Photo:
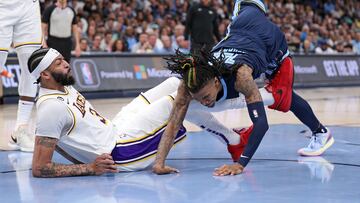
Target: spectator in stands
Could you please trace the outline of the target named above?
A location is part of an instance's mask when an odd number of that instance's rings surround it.
[[[184,36],[185,27],[181,24],[177,24],[175,27],[175,30],[172,36],[171,37],[172,43],[173,43],[172,45],[174,49],[180,48],[179,47],[179,46],[177,42],[177,38],[180,36]]]
[[[308,40],[304,40],[306,41],[302,42],[300,48],[299,53],[306,54],[311,54],[315,53],[315,46]]]
[[[356,54],[360,54],[360,31],[358,31],[355,36],[355,38],[352,42],[352,44],[354,51]]]
[[[321,39],[320,41],[319,39],[318,46],[317,48],[316,46],[315,53],[320,54],[332,54],[336,52],[334,50],[330,48],[326,40],[325,39]]]
[[[87,39],[85,38],[81,38],[80,41],[80,48],[82,52],[89,52],[90,50]]]
[[[131,26],[127,26],[125,32],[124,39],[128,45],[129,49],[132,50],[134,46],[137,42],[134,31],[133,27],[130,25]]]
[[[344,49],[344,53],[350,54],[354,54],[356,52],[354,52],[352,44],[345,44]]]
[[[185,40],[184,36],[178,36],[176,39],[178,45],[179,45],[178,49],[182,52],[184,53],[188,53],[190,52],[190,48],[189,41],[187,40]]]
[[[154,53],[165,54],[174,54],[174,50],[172,46],[171,38],[169,36],[165,35],[163,35],[162,37],[161,35],[161,40],[163,44],[163,47],[161,48],[156,48],[154,49]]]
[[[324,5],[324,11],[326,14],[330,14],[335,11],[335,5],[332,0],[327,0],[325,4]]]
[[[124,43],[124,41],[120,39],[116,40],[115,40],[112,46],[112,52],[115,52],[120,53],[125,52],[127,51],[126,46]]]
[[[89,43],[90,47],[91,46],[93,41],[94,41],[94,38],[96,34],[96,27],[94,25],[90,25],[88,28],[86,35],[87,36],[83,36],[83,37],[88,39]]]
[[[91,47],[91,52],[102,52],[105,51],[101,49],[100,46],[102,38],[103,37],[99,34],[96,34],[94,38],[94,40]]]
[[[163,44],[161,40],[159,39],[158,38],[156,34],[154,33],[152,33],[148,35],[149,39],[148,38],[149,42],[149,43],[152,48],[153,52],[155,52],[155,50],[161,50],[163,48]]]
[[[134,53],[152,53],[153,49],[153,48],[150,44],[148,40],[148,34],[144,32],[140,34],[139,38],[139,42],[132,47],[131,52]]]
[[[111,52],[112,50],[113,41],[112,38],[112,33],[111,31],[107,31],[105,34],[105,36],[101,41],[100,45],[100,49],[105,51],[107,52]]]

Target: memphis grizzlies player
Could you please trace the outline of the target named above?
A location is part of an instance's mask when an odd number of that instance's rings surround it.
[[[181,75],[182,80],[175,101],[172,114],[159,146],[156,160],[153,169],[156,174],[164,174],[173,172],[165,164],[165,160],[177,132],[188,109],[189,103],[193,99],[210,108],[226,100],[235,98],[242,94],[245,96],[249,115],[254,125],[242,132],[249,137],[244,149],[239,147],[228,151],[236,150],[241,152],[238,160],[233,165],[225,165],[215,170],[214,175],[235,175],[241,173],[256,151],[269,127],[264,107],[263,96],[258,89],[254,79],[264,75],[269,81],[265,88],[268,93],[272,95],[274,102],[269,108],[284,112],[292,111],[298,119],[311,129],[313,135],[309,145],[298,150],[299,155],[310,156],[319,156],[335,142],[330,131],[319,122],[308,103],[292,90],[294,76],[293,63],[289,53],[285,37],[281,30],[266,17],[266,8],[263,2],[258,0],[238,0],[235,5],[234,16],[228,30],[227,36],[214,47],[211,54],[205,52],[194,54],[190,57],[179,52],[168,59],[168,68]]]
[[[34,142],[32,137],[28,130],[28,124],[30,120],[31,114],[34,104],[34,98],[38,88],[33,84],[33,80],[30,75],[27,65],[28,59],[32,52],[41,47],[42,37],[40,15],[40,8],[38,0],[0,0],[0,69],[1,75],[8,77],[12,77],[11,73],[7,72],[4,68],[10,46],[12,43],[17,53],[17,55],[21,71],[21,75],[19,77],[18,87],[19,99],[16,124],[14,133],[12,134],[10,143],[8,148],[4,148],[4,150],[12,150],[33,151]]]

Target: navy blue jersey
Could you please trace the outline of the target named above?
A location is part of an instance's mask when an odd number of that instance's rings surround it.
[[[229,26],[227,36],[214,47],[212,51],[216,57],[223,53],[226,59],[226,63],[229,67],[236,63],[240,65],[245,64],[253,69],[253,79],[258,78],[263,73],[270,72],[278,66],[279,66],[279,62],[283,57],[288,55],[288,49],[285,37],[277,25],[276,25],[269,20],[262,9],[252,3],[241,3],[241,6],[236,17],[234,17],[232,22]]]

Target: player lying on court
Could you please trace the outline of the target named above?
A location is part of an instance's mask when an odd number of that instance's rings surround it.
[[[154,162],[158,144],[168,120],[176,94],[175,90],[179,84],[179,79],[171,78],[137,97],[119,112],[112,121],[101,116],[82,95],[71,86],[74,82],[69,65],[55,49],[39,49],[32,54],[28,62],[29,71],[40,85],[39,96],[36,103],[37,113],[35,146],[33,157],[33,175],[37,177],[52,177],[86,175],[99,175],[107,172],[130,171],[142,170]],[[226,128],[218,127],[216,122],[210,113],[204,111],[200,113],[201,119],[197,119],[190,113],[187,119],[198,125],[216,127],[218,136],[228,137],[228,148],[232,143],[239,142],[240,136],[233,131]],[[223,103],[226,107],[219,105],[213,111],[229,108],[242,108],[246,105],[241,97]],[[55,150],[74,163],[69,165],[54,163],[52,159]],[[185,137],[186,128],[180,127],[176,136],[174,143],[178,142]],[[195,102],[193,109],[199,109]],[[209,119],[203,119],[204,115]]]
[[[184,118],[188,111],[189,104],[193,99],[208,107],[214,107],[226,100],[238,97],[241,92],[245,97],[249,115],[253,123],[251,127],[241,132],[242,137],[249,137],[248,141],[240,138],[240,143],[245,144],[245,149],[241,146],[228,148],[238,156],[233,157],[235,164],[225,165],[215,170],[214,175],[235,175],[242,172],[254,154],[269,127],[263,101],[264,96],[260,92],[254,80],[264,74],[270,83],[264,88],[274,98],[274,103],[268,108],[284,112],[292,111],[298,119],[311,129],[313,133],[309,146],[299,149],[298,154],[306,156],[319,156],[335,142],[329,131],[319,122],[308,103],[293,91],[294,70],[292,62],[284,35],[278,27],[267,19],[265,12],[265,5],[260,1],[246,1],[237,0],[235,14],[232,22],[229,26],[227,36],[214,47],[211,54],[203,52],[190,56],[178,52],[168,59],[168,69],[179,74],[182,78],[168,124],[160,142],[153,170],[156,174],[165,174],[178,171],[165,165],[165,160],[174,140],[176,133],[180,128]]]

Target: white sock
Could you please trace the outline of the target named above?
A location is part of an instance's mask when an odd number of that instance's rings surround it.
[[[29,123],[32,111],[33,105],[34,107],[34,102],[19,100],[18,106],[17,117],[16,125],[15,129],[17,129],[20,125],[24,125]]]
[[[211,113],[203,111],[198,111],[190,109],[189,110],[186,115],[185,119],[200,127],[204,130],[215,136],[217,138],[222,142],[226,144],[228,144],[235,145],[240,143],[240,136],[236,133],[230,129],[226,127],[215,118]]]

